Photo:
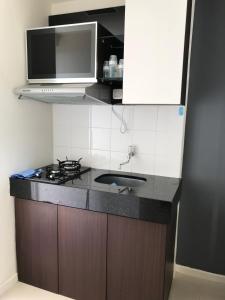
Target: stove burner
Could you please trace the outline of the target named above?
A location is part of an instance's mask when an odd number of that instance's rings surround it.
[[[87,167],[82,167],[80,163],[81,159],[81,157],[78,161],[74,160],[70,160],[66,157],[66,161],[62,161],[58,160],[58,165],[56,164],[49,165],[36,170],[36,172],[33,177],[28,180],[39,182],[53,184],[60,185],[58,184],[63,184],[69,181],[72,181],[76,179],[81,178],[81,175],[89,171],[91,169]]]
[[[55,175],[59,175],[60,174],[60,170],[51,170],[50,173]]]
[[[65,177],[64,176],[63,172],[59,169],[54,169],[51,167],[47,167],[46,170],[46,178],[50,180],[53,180],[60,179],[61,177]]]
[[[62,170],[63,170],[67,172],[79,172],[81,168],[80,160],[81,162],[82,158],[81,158],[77,161],[73,160],[69,160],[67,159],[64,161],[62,161],[58,160],[59,165],[59,169]]]
[[[65,159],[67,160],[63,161],[58,160],[58,166],[50,166],[46,168],[46,178],[49,180],[54,181],[58,181],[62,182],[72,179],[80,174],[81,166],[80,162],[81,160],[80,158],[78,161]]]

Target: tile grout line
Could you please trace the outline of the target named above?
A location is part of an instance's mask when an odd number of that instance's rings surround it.
[[[134,118],[135,110],[135,106],[132,106],[131,109],[130,115],[131,119],[130,121],[131,125],[131,129],[127,129],[130,130],[131,134],[131,145],[135,144],[134,143],[134,129],[133,131],[134,125]],[[130,171],[133,172],[134,172],[133,167],[133,160],[134,158],[131,159]]]
[[[155,130],[154,136],[155,140],[154,146],[153,159],[153,175],[156,175],[157,171],[156,172],[157,168],[156,164],[157,150],[157,144],[158,134],[158,130],[159,114],[159,106],[157,106],[156,111],[156,115]]]
[[[109,150],[109,168],[111,171],[112,165],[112,159],[111,150],[112,146],[111,148],[112,142],[112,105],[110,105],[110,135]]]
[[[89,164],[91,168],[92,166],[92,139],[93,141],[92,132],[92,126],[91,128],[92,120],[92,107],[90,104],[88,107],[88,113],[89,117],[88,119],[89,125],[88,123],[89,127],[89,147],[88,151],[89,157]]]

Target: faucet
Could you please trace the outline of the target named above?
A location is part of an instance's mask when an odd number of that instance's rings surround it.
[[[119,168],[120,171],[122,167],[122,166],[128,164],[130,162],[131,158],[135,156],[136,152],[136,146],[132,145],[131,144],[128,148],[128,157],[127,161],[120,163]]]

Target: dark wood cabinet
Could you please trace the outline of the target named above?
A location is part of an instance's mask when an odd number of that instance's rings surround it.
[[[107,267],[107,300],[164,300],[168,299],[171,284],[173,276],[173,261],[174,241],[175,231],[171,230],[172,224],[167,225],[148,222],[121,217],[113,216],[108,216],[108,244]]]
[[[176,220],[176,208],[172,213],[171,224],[160,224],[73,208],[26,200],[15,199],[17,255],[19,281],[78,300],[168,300],[173,274],[173,266]]]
[[[107,231],[107,215],[88,211],[65,207],[59,207],[58,216],[58,230],[59,234],[58,238],[59,242],[59,293],[65,296],[73,298],[77,300],[106,300],[106,253]]]
[[[17,263],[18,267],[18,275],[19,281],[47,290],[58,294],[58,271],[57,236],[57,206],[49,204],[19,199],[16,199],[15,204],[16,226]]]
[[[108,300],[163,300],[164,282],[164,270],[165,262],[166,240],[166,225],[157,224],[136,220],[121,217],[109,216],[108,223],[108,257],[107,266]]]

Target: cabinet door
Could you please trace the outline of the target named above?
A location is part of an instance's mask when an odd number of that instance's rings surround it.
[[[187,0],[127,0],[126,5],[125,40],[125,54],[124,95],[123,104],[181,104],[181,95],[183,64],[185,39]]]
[[[165,255],[166,253],[166,225],[157,224],[115,216],[108,216],[108,244],[107,267],[107,290],[108,300],[163,300],[164,294]]]
[[[17,260],[18,268],[18,273],[19,281],[47,290],[53,292],[58,293],[58,283],[57,240],[57,206],[49,204],[36,202],[27,200],[15,199],[16,232]]]
[[[73,298],[77,300],[106,300],[106,263],[107,219],[107,215],[73,208],[59,207],[58,223],[59,237],[59,293],[65,296]]]

